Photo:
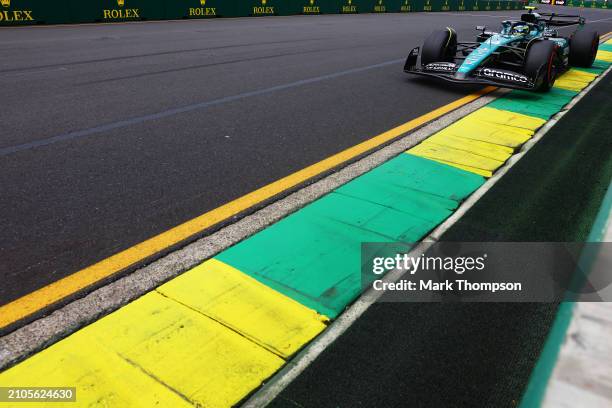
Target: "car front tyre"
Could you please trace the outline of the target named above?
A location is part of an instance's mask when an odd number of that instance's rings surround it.
[[[555,59],[557,45],[552,41],[537,41],[528,50],[525,62],[525,73],[538,84],[536,90],[542,92],[548,91],[554,84],[556,77]]]
[[[445,28],[447,29],[434,31],[424,42],[421,57],[421,64],[424,66],[432,62],[440,62],[444,61],[449,62],[453,61],[457,51],[457,33],[451,28]]]

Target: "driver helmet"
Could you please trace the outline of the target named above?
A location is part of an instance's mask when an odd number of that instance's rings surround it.
[[[512,32],[514,34],[518,34],[522,35],[527,34],[530,32],[530,29],[528,25],[526,24],[519,24],[515,26],[514,25]]]

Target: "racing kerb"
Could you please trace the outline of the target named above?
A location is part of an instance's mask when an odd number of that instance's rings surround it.
[[[2,386],[76,386],[79,405],[104,402],[111,406],[185,406],[226,407],[241,402],[318,335],[360,295],[360,242],[419,241],[447,218],[533,136],[536,131],[592,81],[612,64],[612,39],[602,44],[593,68],[583,69],[573,68],[559,78],[549,93],[511,92],[466,116],[405,152],[355,179],[245,240],[0,374]]]

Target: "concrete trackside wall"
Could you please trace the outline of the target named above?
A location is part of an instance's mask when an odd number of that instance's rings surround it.
[[[516,0],[291,0],[112,0],[0,0],[0,26],[71,23],[122,22],[152,20],[259,16],[304,14],[309,15],[326,14],[383,13],[453,11],[510,10],[522,8],[523,2]]]

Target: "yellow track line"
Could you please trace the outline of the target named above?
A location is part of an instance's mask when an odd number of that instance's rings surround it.
[[[234,200],[190,220],[105,259],[0,307],[0,328],[4,328],[81,290],[90,286],[191,237],[196,234],[256,205],[377,147],[445,114],[477,99],[497,89],[493,87],[487,87],[481,90],[459,99],[347,149]]]

